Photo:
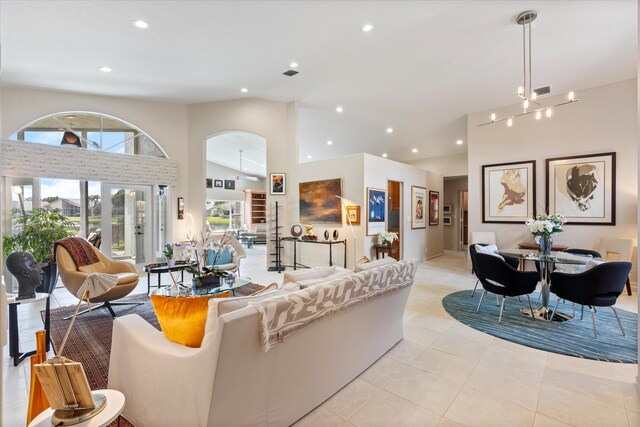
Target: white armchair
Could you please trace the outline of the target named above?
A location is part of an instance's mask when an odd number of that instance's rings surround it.
[[[116,319],[113,325],[113,338],[108,381],[109,387],[124,392],[128,401],[123,415],[136,426],[206,426],[210,407],[217,359],[220,335],[212,334],[205,338],[200,348],[190,348],[167,340],[163,334],[138,315],[127,315]]]
[[[233,235],[227,234],[224,238],[227,240],[228,244],[232,247],[235,252],[232,258],[232,263],[221,264],[216,266],[218,269],[230,272],[239,273],[241,259],[246,258],[246,251],[242,245]]]

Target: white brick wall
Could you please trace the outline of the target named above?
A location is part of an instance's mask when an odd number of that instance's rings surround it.
[[[54,146],[37,143],[31,143],[3,140],[0,144],[0,172],[1,176],[24,177],[35,177],[100,181],[137,184],[156,184],[177,185],[178,166],[176,161],[158,157],[140,156],[92,151],[72,147]]]

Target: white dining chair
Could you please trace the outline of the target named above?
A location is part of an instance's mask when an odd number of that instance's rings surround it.
[[[496,240],[496,232],[471,232],[471,239],[470,244],[480,243],[490,245],[497,245]]]
[[[598,251],[602,256],[605,259],[609,261],[620,261],[631,262],[632,254],[634,243],[633,239],[606,237],[602,237],[600,241],[600,246]],[[626,282],[626,287],[628,295],[632,295],[630,280],[628,276]]]

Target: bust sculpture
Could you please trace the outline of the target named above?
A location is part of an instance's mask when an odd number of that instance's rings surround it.
[[[35,298],[36,294],[35,290],[41,283],[41,267],[30,252],[18,251],[9,255],[6,260],[6,266],[8,271],[18,280],[19,288],[17,300]]]

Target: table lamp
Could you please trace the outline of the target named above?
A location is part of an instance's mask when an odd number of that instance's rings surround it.
[[[62,353],[78,313],[80,305],[85,298],[90,307],[90,298],[95,298],[107,292],[117,284],[118,276],[101,273],[91,273],[75,295],[80,298],[57,355],[43,363],[34,365],[36,373],[51,407],[54,411],[51,419],[54,426],[64,426],[77,424],[93,417],[103,410],[106,405],[106,398],[103,394],[91,391],[82,364],[63,357]]]

